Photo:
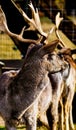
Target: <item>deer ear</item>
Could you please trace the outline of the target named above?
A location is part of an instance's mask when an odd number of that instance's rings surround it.
[[[39,50],[39,53],[43,56],[52,52],[53,52],[57,45],[59,41],[60,40],[55,40],[50,43],[41,47]]]

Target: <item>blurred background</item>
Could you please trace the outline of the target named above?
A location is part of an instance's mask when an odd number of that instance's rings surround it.
[[[76,46],[76,1],[74,0],[48,0],[50,1],[42,0],[32,0],[32,3],[35,5],[33,6],[38,8],[41,21],[44,32],[48,32],[50,27],[51,30],[51,28],[55,23],[55,17],[58,11],[59,13],[60,11],[61,16],[64,18],[63,21],[60,26],[61,33],[61,37],[65,40],[63,41],[66,42],[66,46],[73,48],[75,48]],[[4,0],[6,1],[0,0],[0,3],[6,15],[7,22],[8,26],[11,31],[16,33],[20,33],[21,29],[24,26],[22,25],[26,25],[26,24],[22,17],[19,13],[18,11],[11,2],[11,0]],[[21,59],[23,54],[17,45],[13,39],[12,39],[7,35],[2,32],[0,32],[0,59]],[[14,0],[17,4],[21,4],[20,5],[27,14],[30,17],[29,9],[28,4],[30,0]],[[50,38],[52,39],[53,38],[54,40],[54,37]]]

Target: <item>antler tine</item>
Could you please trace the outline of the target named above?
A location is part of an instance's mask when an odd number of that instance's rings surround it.
[[[14,38],[22,42],[27,43],[25,42],[30,43],[38,44],[37,43],[39,42],[39,38],[38,40],[26,39],[22,37],[22,36],[24,32],[25,27],[23,27],[21,33],[19,34],[12,33],[8,28],[6,17],[0,5],[0,30],[8,34],[9,36]]]
[[[41,24],[39,15],[38,10],[36,7],[36,12],[33,6],[32,2],[30,2],[29,6],[32,12],[33,17],[36,27],[37,31],[43,36],[46,38],[47,38],[47,34],[43,31]]]
[[[59,26],[61,22],[63,19],[63,17],[60,17],[60,12],[58,12],[55,19],[55,23],[58,30],[59,28]]]
[[[31,1],[30,4],[28,4],[32,12],[32,18],[29,18],[26,14],[21,8],[21,7],[16,5],[16,3],[12,0],[11,1],[21,14],[23,17],[26,22],[27,20],[27,22],[30,26],[31,29],[32,25],[36,31],[42,36],[43,36],[44,41],[47,37],[47,33],[44,32],[41,26],[40,18],[39,15],[38,10],[36,7],[36,12]],[[44,37],[45,37],[45,38],[44,39]]]
[[[60,42],[59,43],[62,48],[66,47],[65,46],[65,43],[64,42],[61,38],[59,34],[59,26],[60,24],[63,19],[63,17],[60,17],[60,12],[58,12],[55,19],[56,28],[55,29],[56,35],[58,38]]]
[[[5,15],[0,5],[0,29],[1,31],[5,31],[4,23],[7,23]]]
[[[17,6],[16,3],[12,0],[11,1],[13,4],[21,14],[23,17],[25,21],[27,21],[28,24],[31,25],[35,26],[33,20],[29,18],[26,14],[21,8],[18,4]]]

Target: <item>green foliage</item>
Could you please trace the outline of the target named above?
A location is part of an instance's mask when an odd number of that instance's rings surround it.
[[[0,130],[5,130],[5,127],[1,126],[0,125]]]

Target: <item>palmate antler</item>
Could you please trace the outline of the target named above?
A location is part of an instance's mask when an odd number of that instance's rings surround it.
[[[14,38],[22,42],[27,43],[25,42],[30,43],[38,44],[37,43],[37,41],[36,40],[26,39],[25,39],[22,37],[25,29],[25,27],[23,27],[20,34],[16,34],[11,32],[8,28],[6,17],[0,5],[0,30],[8,34],[9,36]]]
[[[16,4],[13,0],[11,0],[11,1],[17,9],[21,14],[26,22],[28,23],[29,27],[27,30],[24,26],[22,29],[20,34],[16,34],[10,31],[8,27],[6,17],[1,7],[0,8],[0,30],[4,31],[6,33],[11,37],[14,39],[18,39],[17,40],[22,42],[25,43],[32,43],[37,44],[41,42],[42,43],[44,43],[47,38],[48,40],[49,33],[45,33],[42,28],[38,12],[38,10],[36,7],[36,11],[34,8],[31,2],[29,5],[29,6],[32,12],[32,18],[29,18],[26,14],[21,8],[20,6]],[[29,29],[36,30],[36,31],[39,35],[38,34],[39,38],[38,40],[30,39],[26,39],[23,37],[24,31],[29,30]],[[52,33],[53,29],[51,29],[50,33]]]
[[[60,17],[60,12],[58,12],[55,18],[55,23],[56,27],[55,25],[55,31],[56,35],[60,42],[59,43],[59,44],[62,48],[65,47],[65,44],[61,38],[59,34],[59,28],[60,24],[63,19],[63,17]]]
[[[32,19],[28,17],[24,11],[23,11],[19,5],[17,7],[17,4],[12,0],[11,1],[21,14],[23,17],[26,22],[27,20],[27,22],[30,26],[31,29],[32,25],[36,31],[37,30],[39,34],[45,37],[47,37],[47,35],[43,30],[41,24],[39,15],[37,7],[36,10],[35,10],[33,5],[31,1],[30,4],[28,4],[32,12]]]
[[[16,34],[11,32],[8,28],[6,17],[1,7],[0,8],[0,30],[4,31],[6,33],[11,37],[14,39],[18,39],[16,40],[26,43],[26,42],[28,43],[32,43],[36,44],[42,42],[40,43],[44,43],[45,40],[49,38],[48,37],[49,33],[45,33],[42,28],[38,12],[38,10],[36,7],[36,11],[34,8],[31,2],[29,5],[29,6],[32,12],[32,18],[29,18],[26,14],[21,8],[20,6],[16,4],[13,0],[11,0],[11,1],[21,14],[26,22],[28,23],[29,27],[28,29],[31,29],[31,27],[33,31],[33,29],[37,31],[38,34],[39,32],[40,36],[38,40],[28,39],[26,39],[23,37],[24,31],[28,30],[24,28],[26,27],[23,27],[20,34]],[[60,38],[58,31],[59,26],[61,21],[62,21],[63,18],[60,18],[60,14],[58,13],[56,16],[56,25],[55,30],[57,37],[60,41],[60,45],[63,47],[64,47],[64,43],[63,42]],[[50,33],[52,32],[54,28],[50,31]]]
[[[43,31],[41,24],[39,15],[37,7],[35,10],[33,5],[31,1],[30,4],[28,4],[31,10],[32,14],[32,18],[29,18],[26,14],[21,8],[20,6],[16,4],[13,0],[11,0],[11,1],[17,9],[21,14],[26,22],[29,24],[29,29],[31,29],[31,28],[35,30],[42,36],[41,40],[44,41],[46,40],[48,34]]]
[[[26,42],[28,43],[32,43],[36,44],[41,42],[39,41],[43,41],[44,42],[46,40],[47,36],[48,35],[44,32],[43,31],[41,25],[39,16],[37,8],[35,12],[35,10],[31,2],[29,5],[29,6],[32,12],[32,17],[34,18],[31,19],[29,18],[21,8],[21,7],[16,5],[13,0],[11,0],[12,2],[22,15],[24,17],[25,21],[28,21],[26,22],[30,25],[30,29],[32,26],[40,35],[39,39],[38,40],[28,39],[23,38],[24,31],[26,31],[25,28],[26,27],[23,27],[20,34],[16,34],[10,31],[8,27],[6,17],[0,5],[0,30],[6,33],[11,37],[18,40],[19,41],[26,43]]]
[[[65,53],[69,55],[71,55],[76,54],[76,47],[75,49],[67,48],[66,47],[66,43],[64,43],[64,42],[61,38],[59,34],[59,26],[61,22],[63,19],[64,18],[60,17],[60,13],[58,11],[58,15],[57,13],[55,21],[56,26],[55,27],[55,31],[56,35],[60,42],[59,41],[59,45],[64,49],[60,50],[61,53]]]

